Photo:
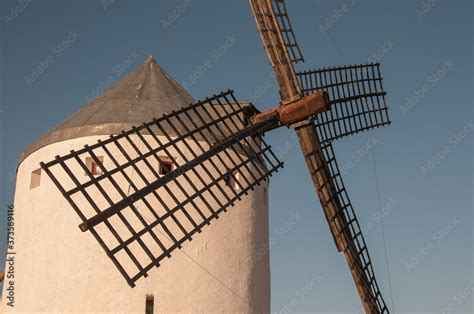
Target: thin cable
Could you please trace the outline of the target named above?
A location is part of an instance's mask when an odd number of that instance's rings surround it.
[[[179,250],[179,252],[180,252],[187,257],[194,263],[223,286],[243,301],[245,302],[256,310],[261,313],[263,313],[263,311],[253,304],[248,300],[243,297],[233,289],[227,285],[221,280],[202,265],[192,257],[183,249]],[[162,230],[157,229],[158,232],[171,242],[173,242],[166,234],[161,231]],[[150,225],[151,224],[148,220],[146,216],[144,216],[145,221]]]
[[[391,301],[391,305],[393,313],[395,313],[393,298],[391,279],[388,258],[386,243],[383,219],[383,215],[381,213],[380,217],[381,221],[382,236],[384,247],[384,252],[387,271],[387,275],[389,284],[390,297]],[[379,187],[377,171],[375,159],[375,150],[372,146],[372,152],[374,171],[376,185],[376,189],[378,201],[378,204],[379,212],[381,212],[381,202],[379,190]]]

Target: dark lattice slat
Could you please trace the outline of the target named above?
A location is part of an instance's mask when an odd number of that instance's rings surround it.
[[[338,165],[335,156],[331,142],[327,142],[321,145],[321,151],[324,156],[320,156],[319,160],[325,160],[326,164],[325,168],[329,171],[330,177],[328,182],[324,182],[322,186],[330,185],[332,190],[336,193],[335,197],[327,201],[333,203],[334,208],[339,208],[339,212],[332,217],[327,217],[330,227],[335,225],[332,223],[337,219],[344,222],[340,230],[331,230],[336,241],[341,237],[347,237],[350,247],[338,248],[342,250],[353,250],[356,256],[357,267],[363,271],[365,275],[365,285],[368,285],[376,302],[378,313],[389,313],[388,309],[382,296],[372,267],[372,264],[365,240],[362,233],[358,220],[351,203],[342,179]],[[323,171],[320,168],[315,171]]]
[[[260,32],[267,34],[271,33],[272,35],[278,37],[281,33],[282,40],[282,44],[267,44],[266,48],[271,49],[276,48],[282,51],[286,50],[290,61],[294,63],[304,62],[304,58],[301,52],[301,50],[298,44],[287,12],[286,5],[284,0],[271,0],[271,7],[261,6],[255,6],[255,17],[260,25],[272,25],[271,27],[267,26],[260,28]],[[271,19],[275,15],[275,23],[271,24],[267,24],[263,22],[266,19]],[[282,62],[282,60],[275,59],[273,62]]]
[[[253,109],[238,103],[232,92],[228,91],[138,126],[90,146],[40,164],[82,220],[81,229],[90,231],[131,287],[154,267],[158,267],[162,260],[199,232],[212,221],[283,166],[262,138],[260,132],[275,120],[249,125],[246,120]],[[170,173],[161,175],[158,166],[165,161],[171,162],[174,168]],[[89,158],[95,162],[101,173],[93,174],[85,161]]]
[[[272,0],[272,4],[274,13],[278,22],[279,28],[283,37],[284,42],[290,58],[293,63],[304,62],[304,58],[302,54],[301,50],[297,42],[288,14],[285,0]]]
[[[325,90],[329,96],[331,106],[330,110],[319,114],[314,117],[314,121],[317,126],[317,132],[322,142],[329,141],[370,129],[379,127],[390,124],[385,97],[386,93],[383,88],[382,81],[380,74],[379,64],[374,64],[358,65],[299,72],[297,76],[304,94],[308,95],[318,91]]]

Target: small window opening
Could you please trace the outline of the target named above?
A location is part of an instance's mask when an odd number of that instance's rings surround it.
[[[86,157],[86,166],[92,175],[95,176],[102,175],[103,173],[101,168],[99,164],[91,157]],[[101,165],[103,165],[103,160],[104,160],[103,156],[97,156],[98,159]],[[85,175],[87,176],[87,172]]]
[[[159,157],[160,160],[159,165],[159,174],[161,175],[165,175],[169,173],[174,170],[174,161],[167,157]]]
[[[30,189],[32,189],[37,187],[40,185],[41,173],[41,168],[40,168],[33,171],[32,171],[30,183]]]
[[[232,175],[230,174],[226,175],[224,179],[227,186],[235,190],[240,190],[240,186],[239,186],[238,182],[240,179],[240,173],[238,172]]]
[[[146,303],[145,314],[153,314],[154,312],[154,299],[153,295],[147,295],[146,298]]]

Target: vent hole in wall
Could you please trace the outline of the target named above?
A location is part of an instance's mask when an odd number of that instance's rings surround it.
[[[100,167],[95,160],[91,157],[86,157],[86,166],[90,172],[93,176],[97,176],[103,174],[103,173]],[[102,157],[104,156],[97,156],[98,159],[101,165],[103,165],[104,158]],[[87,176],[87,173],[84,174]]]
[[[30,189],[32,189],[37,187],[40,185],[41,173],[41,168],[40,168],[33,171],[32,170],[30,184]]]
[[[240,179],[240,172],[236,172],[231,175],[232,174],[229,174],[226,176],[224,178],[226,185],[232,189],[235,190],[239,191],[240,190],[240,186],[238,183]]]
[[[169,173],[174,170],[174,161],[168,157],[160,156],[159,159],[160,160],[159,165],[159,174],[161,175],[165,175]]]

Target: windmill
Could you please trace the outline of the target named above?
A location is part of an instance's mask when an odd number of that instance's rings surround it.
[[[253,104],[240,103],[230,90],[196,102],[150,59],[143,67],[144,74],[139,73],[132,77],[138,79],[145,77],[140,84],[123,83],[122,87],[134,90],[130,102],[143,101],[149,107],[159,91],[146,89],[157,80],[169,87],[159,93],[167,93],[171,90],[190,104],[166,113],[147,122],[129,127],[127,131],[116,132],[116,126],[108,125],[110,136],[89,142],[78,150],[74,145],[69,152],[40,162],[41,171],[45,172],[81,221],[79,227],[82,232],[89,232],[131,288],[135,287],[140,279],[146,277],[187,242],[196,238],[232,207],[242,203],[249,194],[283,166],[264,139],[264,133],[283,126],[291,127],[297,132],[299,141],[337,249],[344,254],[366,313],[389,313],[376,281],[364,238],[340,175],[332,147],[332,141],[355,133],[389,124],[379,64],[360,65],[299,72],[295,71],[294,64],[304,61],[294,35],[283,0],[249,0],[263,42],[280,87],[281,103],[273,109],[261,113]],[[95,113],[93,119],[100,119],[118,114],[111,110],[102,112],[92,103],[75,115],[75,119],[90,120],[90,112]],[[102,134],[103,128],[95,126],[88,131],[83,124],[69,128],[67,132]],[[116,100],[111,92],[98,98],[100,102],[109,104]],[[34,170],[30,186],[38,186],[40,173]],[[54,131],[47,139],[48,144],[60,140]],[[146,309],[154,307],[147,298]],[[47,145],[41,142],[35,149]],[[73,124],[68,119],[65,124]]]

